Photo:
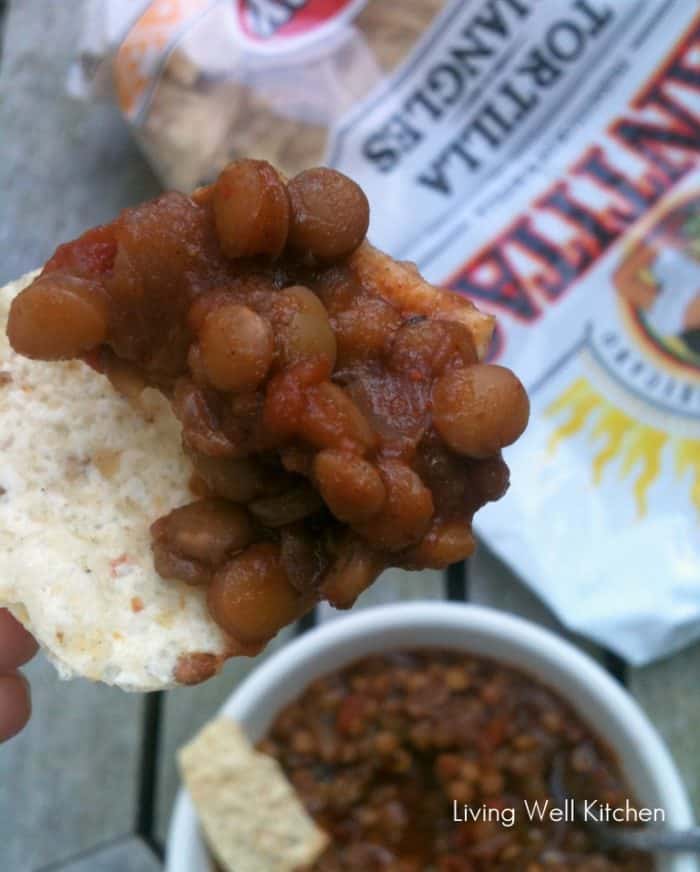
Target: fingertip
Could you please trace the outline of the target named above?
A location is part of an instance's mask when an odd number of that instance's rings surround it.
[[[38,647],[36,640],[12,614],[6,609],[0,609],[0,670],[13,670],[25,664],[36,654]]]
[[[31,714],[31,697],[29,683],[19,672],[0,675],[0,742],[6,741],[14,736],[22,730],[28,721]]]

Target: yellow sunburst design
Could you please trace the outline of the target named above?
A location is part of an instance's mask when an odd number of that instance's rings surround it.
[[[686,439],[680,440],[676,450],[676,469],[679,476],[685,475],[686,470],[690,469],[692,482],[691,497],[696,506],[700,507],[700,442],[696,440]]]
[[[554,417],[566,412],[567,418],[555,428],[549,442],[549,451],[554,454],[561,441],[588,430],[590,441],[595,444],[603,442],[592,461],[594,483],[600,484],[605,469],[613,459],[620,457],[620,477],[627,478],[634,470],[638,470],[634,483],[634,491],[639,516],[645,515],[648,510],[648,489],[661,472],[661,455],[666,444],[670,442],[674,452],[676,473],[680,477],[691,471],[691,499],[700,512],[700,440],[677,438],[665,432],[636,420],[613,405],[593,388],[585,378],[577,378],[567,390],[550,404],[545,411],[547,416]]]

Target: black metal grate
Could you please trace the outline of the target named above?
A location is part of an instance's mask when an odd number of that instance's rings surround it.
[[[5,23],[7,11],[7,4],[6,0],[0,0],[0,63],[2,60],[4,44],[4,35]]]
[[[625,661],[613,652],[606,649],[602,649],[602,662],[607,671],[622,685],[626,686],[628,682],[627,665]]]
[[[165,849],[156,837],[155,830],[157,803],[157,785],[164,696],[164,692],[156,691],[144,695],[142,739],[135,827],[135,831],[162,861]]]
[[[462,602],[467,602],[469,599],[469,562],[459,562],[448,567],[445,573],[445,588],[446,598],[451,601]]]
[[[315,607],[314,609],[302,616],[302,618],[297,622],[296,629],[296,634],[300,635],[316,626],[317,622],[317,611]]]

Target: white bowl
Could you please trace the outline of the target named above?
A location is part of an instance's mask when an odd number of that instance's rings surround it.
[[[252,741],[260,740],[279,711],[302,692],[311,681],[370,653],[420,647],[440,647],[482,655],[525,671],[558,692],[617,754],[626,779],[640,805],[665,809],[667,827],[685,828],[693,825],[693,815],[683,784],[666,747],[638,705],[595,661],[552,633],[519,618],[479,606],[429,601],[385,606],[356,612],[310,631],[269,658],[242,683],[220,710],[242,724]],[[194,808],[185,790],[179,792],[168,836],[166,872],[210,872],[212,867],[200,834]],[[658,869],[667,872],[698,872],[698,863],[692,856],[668,856],[658,859]]]

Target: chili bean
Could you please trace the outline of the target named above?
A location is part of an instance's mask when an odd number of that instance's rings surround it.
[[[365,521],[377,514],[382,507],[386,497],[386,490],[378,471],[371,463],[350,452],[329,449],[320,452],[315,459],[313,468],[315,479],[325,502],[337,518],[348,523],[353,523]]]
[[[190,198],[198,205],[203,206],[207,206],[213,203],[214,185],[210,184],[211,185],[199,186],[190,194]]]
[[[401,315],[395,307],[380,297],[372,297],[360,296],[354,300],[351,306],[337,314],[334,319],[334,324],[339,355],[343,362],[359,360],[381,355],[393,334],[401,326]]]
[[[320,498],[310,485],[304,483],[280,495],[256,499],[249,504],[250,511],[260,522],[269,527],[276,528],[301,520],[321,508],[322,504]]]
[[[322,545],[314,535],[301,524],[294,524],[283,527],[280,532],[280,550],[282,563],[292,586],[301,593],[306,593],[316,588],[321,572],[326,561]]]
[[[395,371],[407,373],[416,372],[426,375],[439,375],[449,366],[461,366],[476,363],[478,358],[471,334],[467,327],[461,323],[425,318],[419,318],[405,323],[394,335],[389,356],[389,364]]]
[[[205,391],[187,379],[179,379],[175,386],[172,402],[173,411],[182,425],[182,433],[185,446],[201,454],[214,457],[233,457],[237,452],[236,447],[222,430],[220,421]]]
[[[357,184],[343,174],[327,168],[316,168],[304,171],[292,179],[288,186],[291,209],[291,222],[289,232],[289,245],[298,251],[309,252],[319,259],[332,261],[348,255],[358,247],[366,235],[369,223],[369,205],[365,194]]]
[[[529,402],[524,388],[510,370],[500,366],[485,364],[478,364],[473,366],[448,372],[437,381],[433,389],[433,419],[435,428],[454,451],[471,457],[484,458],[496,454],[499,450],[515,441],[525,428],[529,414]]]
[[[158,574],[165,579],[175,579],[190,585],[204,586],[210,582],[213,570],[211,566],[190,558],[186,558],[175,552],[170,547],[166,538],[159,539],[156,532],[160,523],[163,519],[159,519],[151,528],[153,538],[151,544],[154,566]]]
[[[306,413],[306,399],[309,388],[329,378],[330,370],[327,359],[320,357],[302,362],[273,376],[267,384],[263,420],[268,439],[273,438],[273,444],[281,445],[301,433],[303,420]]]
[[[247,512],[223,499],[207,498],[186,505],[176,509],[163,518],[159,519],[158,538],[166,541],[171,549],[180,555],[210,565],[216,565],[222,562],[227,555],[240,550],[250,543],[253,536]]]
[[[408,466],[400,461],[384,460],[378,465],[388,494],[381,512],[365,523],[352,525],[360,534],[375,546],[390,551],[397,551],[414,544],[422,538],[430,527],[434,509],[431,491],[423,483],[418,475]]]
[[[205,318],[198,336],[202,366],[210,383],[219,390],[240,392],[254,390],[264,378],[272,362],[273,350],[273,339],[269,324],[252,310],[245,306],[230,304],[214,310]]]
[[[198,334],[207,316],[215,309],[231,304],[240,304],[240,298],[233,288],[224,287],[211,290],[196,297],[189,307],[187,314],[187,324],[192,333]]]
[[[471,556],[476,548],[476,542],[470,527],[465,521],[453,521],[449,522],[439,522],[434,525],[416,547],[412,549],[408,558],[411,563],[421,567],[440,569]]]
[[[285,289],[275,295],[271,317],[274,326],[278,360],[281,366],[291,366],[306,358],[322,356],[329,361],[331,368],[335,365],[336,355],[336,340],[324,305],[312,291],[302,286],[294,286]]]
[[[350,608],[360,594],[373,583],[386,566],[386,560],[356,537],[349,534],[341,544],[335,560],[323,577],[321,591],[324,598],[334,607],[340,609]]]
[[[292,586],[282,564],[279,547],[270,543],[253,544],[217,571],[207,592],[207,603],[213,618],[226,632],[243,643],[265,642],[274,636],[279,630],[299,617],[313,605],[314,597],[310,595],[303,596]]]
[[[15,351],[31,358],[47,360],[60,360],[77,356],[101,344],[107,338],[107,306],[99,285],[92,281],[55,273],[39,277],[13,300],[8,321],[7,331],[10,343]]]
[[[223,170],[214,185],[213,206],[217,233],[223,250],[227,257],[234,258],[268,255],[278,257],[283,251],[287,238],[290,211],[289,200],[284,183],[274,168],[266,161],[243,159],[232,163]]]
[[[210,490],[219,496],[237,503],[246,503],[263,493],[269,476],[263,466],[252,458],[230,458],[210,457],[189,449],[187,453],[195,469]]]
[[[468,486],[478,501],[478,505],[497,500],[507,491],[509,484],[509,469],[499,454],[492,457],[482,459],[470,466],[468,477]]]
[[[228,396],[229,404],[224,403],[222,414],[225,429],[228,436],[236,446],[236,457],[247,457],[264,449],[262,426],[262,420],[265,398],[261,392],[247,392]]]
[[[479,786],[483,795],[488,796],[492,796],[500,794],[504,789],[504,778],[498,771],[487,771],[479,778]]]
[[[351,307],[356,299],[362,297],[366,298],[363,287],[354,273],[349,267],[341,262],[334,265],[328,265],[324,270],[320,271],[314,283],[314,290],[331,316],[335,316]]]
[[[305,477],[310,478],[312,474],[314,455],[313,451],[309,448],[297,446],[290,446],[281,449],[279,453],[280,459],[285,470],[289,472],[299,474]]]
[[[103,346],[98,354],[102,370],[114,389],[133,404],[137,404],[140,396],[146,386],[146,382],[140,369],[134,364],[117,357],[107,346]]]
[[[471,785],[464,781],[457,780],[447,785],[447,789],[446,791],[450,798],[459,803],[468,803],[474,799],[476,791],[474,789]]]
[[[336,448],[354,450],[364,452],[375,444],[376,438],[366,418],[344,390],[330,381],[327,381],[309,388],[306,393],[306,406],[299,425],[301,435],[317,448]]]

